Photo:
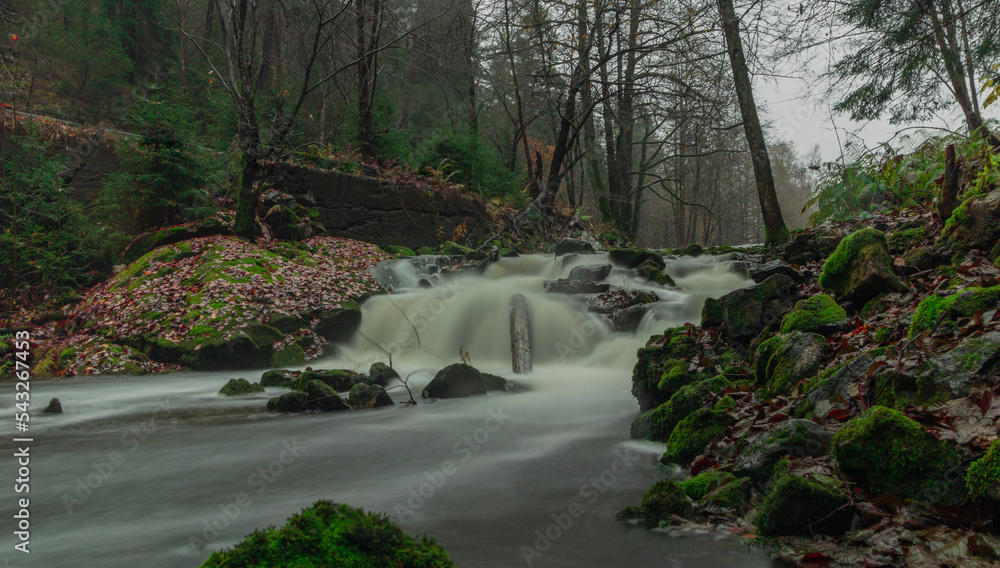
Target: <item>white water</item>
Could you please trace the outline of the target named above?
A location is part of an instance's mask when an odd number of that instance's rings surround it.
[[[657,292],[661,299],[636,334],[614,334],[598,317],[585,314],[574,299],[543,294],[542,281],[567,274],[573,266],[539,255],[500,260],[481,275],[464,275],[430,289],[402,289],[417,284],[417,271],[406,262],[391,269],[398,293],[364,303],[361,334],[336,357],[309,363],[314,367],[367,369],[371,362],[388,359],[375,343],[394,351],[393,362],[417,392],[442,366],[458,361],[461,348],[479,369],[510,377],[508,317],[510,295],[521,293],[528,298],[535,372],[514,378],[529,391],[370,411],[284,416],[264,412],[264,401],[276,392],[228,400],[215,394],[228,378],[241,375],[254,380],[260,373],[205,373],[150,377],[105,377],[33,382],[31,462],[31,555],[15,552],[8,522],[0,540],[11,566],[198,566],[211,550],[235,544],[253,529],[284,522],[287,516],[321,498],[386,512],[410,533],[435,535],[460,567],[528,566],[524,554],[530,549],[531,566],[696,566],[700,568],[770,565],[724,535],[674,537],[614,523],[615,512],[637,502],[645,490],[663,475],[656,463],[663,446],[628,441],[628,426],[638,409],[629,389],[636,348],[667,326],[696,320],[704,297],[721,295],[747,283],[710,257],[669,262],[668,271],[687,292],[655,289],[616,270],[609,279],[617,285]],[[8,520],[15,505],[13,459],[0,460],[5,483],[0,486],[0,502]],[[12,455],[13,419],[0,422],[3,455]],[[40,409],[52,396],[62,399],[65,415],[41,416]],[[12,417],[14,400],[11,386],[4,389],[3,414]],[[603,263],[602,255],[578,257],[576,264]],[[547,548],[537,536],[547,530],[556,537]],[[207,545],[191,548],[192,536]],[[222,530],[204,531],[213,522]]]

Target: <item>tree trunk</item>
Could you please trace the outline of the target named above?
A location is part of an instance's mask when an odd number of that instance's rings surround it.
[[[532,368],[530,342],[526,298],[521,294],[515,294],[511,300],[510,321],[512,368],[514,373],[519,374],[531,372]]]
[[[946,163],[942,186],[941,195],[939,202],[939,216],[943,224],[950,217],[956,206],[959,183],[958,176],[959,172],[956,165],[955,144],[949,144],[946,148]]]
[[[739,27],[740,23],[734,8],[733,0],[717,0],[732,69],[746,137],[752,160],[758,195],[765,228],[765,245],[772,246],[782,244],[789,239],[789,232],[782,217],[775,190],[773,175],[762,128],[759,119],[755,103],[750,76],[741,40]]]

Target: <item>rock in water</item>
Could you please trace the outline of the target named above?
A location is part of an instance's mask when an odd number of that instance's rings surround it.
[[[555,255],[558,256],[571,253],[594,253],[595,251],[592,245],[588,242],[580,239],[564,238],[557,243],[555,247]]]
[[[382,386],[375,384],[370,385],[361,383],[351,388],[349,395],[349,401],[354,407],[363,408],[378,408],[382,407],[393,406],[394,404],[391,398]]]
[[[437,373],[433,380],[422,391],[422,398],[458,398],[477,395],[486,394],[487,390],[479,371],[470,365],[459,363],[446,367]]]
[[[47,407],[43,411],[43,413],[50,414],[59,414],[63,413],[62,405],[58,398],[52,398],[49,403]]]
[[[400,378],[399,374],[391,367],[381,362],[376,362],[371,365],[369,372],[370,381],[374,384],[384,387],[388,386],[390,382]]]
[[[613,249],[608,252],[613,261],[630,269],[635,269],[648,261],[660,270],[665,269],[666,265],[661,255],[644,249]]]
[[[574,267],[570,272],[569,279],[575,281],[584,281],[597,282],[605,279],[610,273],[613,267],[609,264],[602,265],[596,264],[594,265],[585,265]]]
[[[510,331],[512,362],[513,372],[518,374],[527,373],[532,370],[529,328],[526,300],[522,294],[515,294],[511,300],[510,323]]]
[[[239,396],[261,392],[265,392],[265,388],[258,383],[251,383],[242,377],[237,379],[231,379],[220,389],[219,394],[226,396]]]
[[[607,292],[611,287],[610,283],[601,283],[578,280],[561,279],[555,280],[547,280],[543,282],[543,286],[546,293],[575,294],[595,294]]]

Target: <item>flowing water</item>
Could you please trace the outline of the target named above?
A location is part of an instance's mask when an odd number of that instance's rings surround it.
[[[15,552],[10,522],[15,503],[12,445],[13,389],[4,388],[2,438],[3,551],[10,567],[196,567],[214,550],[233,545],[254,529],[284,522],[287,516],[321,498],[384,512],[410,533],[434,535],[460,567],[764,567],[771,563],[750,553],[734,536],[715,533],[679,535],[616,524],[614,514],[624,506],[637,504],[645,490],[664,475],[656,464],[663,445],[628,440],[629,425],[639,409],[629,390],[636,349],[654,332],[697,318],[704,299],[747,285],[726,263],[709,257],[668,261],[667,271],[685,291],[664,290],[614,270],[608,280],[622,287],[652,291],[660,297],[634,334],[613,333],[601,317],[587,313],[573,297],[544,294],[542,281],[566,275],[574,265],[604,262],[607,257],[588,255],[570,261],[534,254],[493,263],[484,273],[441,278],[424,260],[399,262],[378,270],[397,292],[364,302],[361,332],[335,356],[309,363],[314,367],[366,370],[373,361],[387,361],[387,351],[416,394],[440,368],[465,356],[479,369],[511,378],[508,318],[511,295],[525,294],[529,310],[534,371],[514,377],[521,391],[377,410],[303,415],[280,415],[264,412],[265,401],[277,391],[229,400],[215,394],[228,378],[241,375],[256,381],[257,373],[199,373],[145,377],[92,377],[32,382],[31,509],[31,555]],[[66,413],[42,416],[39,404],[58,396]],[[406,400],[405,389],[392,389],[395,400]]]

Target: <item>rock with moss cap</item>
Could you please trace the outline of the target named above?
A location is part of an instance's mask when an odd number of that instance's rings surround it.
[[[45,414],[62,414],[63,412],[62,404],[58,398],[52,398],[49,403],[46,407],[42,412]]]
[[[1000,332],[993,331],[967,340],[947,353],[932,357],[918,369],[918,395],[924,402],[940,401],[970,396],[976,382],[984,382],[991,386],[997,384],[995,371],[1000,367]]]
[[[475,249],[462,245],[458,244],[452,241],[447,241],[440,245],[440,254],[447,256],[460,256],[464,257]]]
[[[765,386],[775,394],[789,394],[799,381],[813,377],[817,372],[833,355],[833,351],[822,335],[795,331],[791,333],[777,335],[759,345],[753,355],[753,374],[758,385]]]
[[[802,535],[826,535],[836,537],[842,536],[850,527],[855,511],[847,495],[836,489],[813,480],[794,475],[786,475],[779,479],[774,485],[759,508],[755,523],[759,535],[767,537]]]
[[[683,386],[706,377],[688,371],[690,358],[697,356],[697,345],[691,333],[692,328],[687,326],[666,329],[663,334],[655,335],[650,338],[645,346],[637,351],[637,362],[633,369],[632,384],[632,394],[637,398],[641,412],[646,412],[666,402]]]
[[[416,256],[416,252],[408,247],[395,245],[389,245],[381,248],[386,252],[393,255],[397,257],[412,257]]]
[[[658,270],[663,270],[666,266],[665,262],[660,254],[644,249],[636,249],[616,248],[609,251],[610,258],[617,264],[630,269],[634,269],[639,267],[647,262],[651,262]]]
[[[972,317],[979,313],[1000,307],[1000,286],[986,288],[978,287],[970,287],[953,294],[945,296],[934,294],[928,296],[921,300],[917,310],[914,314],[908,331],[909,337],[913,338],[921,332],[931,330],[936,326],[941,327],[940,322],[954,321],[961,317]]]
[[[637,439],[645,439],[664,442],[668,441],[675,427],[689,415],[703,406],[704,399],[710,394],[721,392],[730,383],[724,376],[719,376],[705,380],[699,380],[693,375],[685,375],[693,378],[696,382],[682,386],[672,395],[668,401],[655,408],[644,413],[635,419],[631,426],[631,437]]]
[[[386,387],[394,380],[399,380],[400,376],[396,370],[384,363],[380,362],[374,362],[369,369],[369,379],[371,383],[385,387]]]
[[[832,255],[826,260],[819,281],[821,288],[839,298],[850,302],[859,308],[872,299],[887,292],[898,291],[905,289],[895,275],[885,235],[881,231],[866,228],[853,233],[842,240]]]
[[[516,392],[518,389],[517,385],[500,376],[482,372],[481,377],[485,386],[487,391],[492,392]]]
[[[678,423],[672,432],[667,442],[665,453],[660,457],[660,462],[664,464],[687,464],[696,457],[704,452],[707,446],[723,438],[736,420],[727,413],[717,411],[706,408],[702,408],[690,414]]]
[[[360,383],[353,386],[350,390],[348,397],[350,404],[357,408],[376,408],[393,406],[394,404],[390,396],[382,386],[375,384],[370,384]]]
[[[707,327],[722,326],[731,339],[741,340],[759,335],[762,330],[769,325],[778,321],[780,317],[794,305],[797,293],[795,285],[791,278],[781,274],[775,274],[755,286],[731,292],[714,301],[706,300],[702,314],[702,326]]]
[[[307,408],[310,410],[318,410],[324,412],[337,411],[349,409],[350,406],[336,391],[326,384],[317,380],[312,380],[305,385],[304,392],[307,398]]]
[[[671,288],[676,287],[675,281],[656,264],[648,260],[635,269],[636,273],[639,277],[643,278],[650,282],[658,284],[662,286]]]
[[[697,257],[706,254],[706,250],[700,243],[693,242],[682,248],[675,250],[674,253],[679,256],[686,256]]]
[[[859,383],[868,376],[869,370],[875,361],[867,354],[860,354],[844,364],[832,366],[822,372],[818,378],[810,381],[805,388],[807,400],[814,404],[822,400],[827,400],[837,397],[845,399],[850,399],[849,388],[851,384]]]
[[[596,252],[591,243],[581,239],[567,238],[563,238],[554,246],[554,252],[557,257],[568,254],[579,253],[592,253]]]
[[[681,488],[688,497],[695,501],[700,500],[711,492],[731,482],[736,480],[736,476],[729,472],[718,469],[714,469],[701,472],[694,476],[680,483]]]
[[[252,383],[243,378],[231,379],[220,389],[219,394],[230,397],[265,392],[265,387],[258,383]]]
[[[842,327],[847,321],[847,313],[842,307],[838,305],[832,297],[826,294],[819,294],[803,299],[796,303],[794,308],[782,319],[781,328],[781,333],[788,333],[794,331],[826,333]]]
[[[260,380],[260,386],[267,387],[290,388],[296,380],[298,373],[285,369],[273,369],[263,373]]]
[[[422,391],[422,398],[439,398],[444,399],[465,397],[486,394],[487,390],[480,372],[472,366],[460,363],[447,366],[437,373],[432,381]]]
[[[310,315],[311,319],[319,320],[314,329],[316,333],[332,343],[344,342],[352,338],[360,326],[362,316],[360,306],[354,301],[342,302],[337,308],[324,308],[313,311]]]
[[[689,515],[692,509],[691,504],[678,483],[670,480],[662,480],[653,485],[643,496],[639,509],[647,525],[654,528],[674,515],[682,517]]]
[[[891,494],[906,498],[912,498],[923,493],[926,502],[934,502],[933,496],[942,494],[937,491],[925,491],[943,483],[942,478],[955,461],[956,456],[953,449],[924,430],[918,423],[897,411],[880,406],[874,406],[845,425],[832,439],[833,453],[842,471],[877,494]]]
[[[1000,503],[1000,439],[993,442],[987,452],[971,464],[965,476],[966,487],[973,498],[987,497]]]
[[[297,391],[293,391],[268,400],[266,407],[268,411],[287,413],[305,412],[308,407],[308,400],[307,395],[303,392]]]
[[[711,491],[697,503],[704,508],[721,508],[733,510],[737,514],[742,514],[749,508],[752,492],[753,482],[748,478],[741,478],[727,483],[720,487]]]
[[[962,252],[972,249],[979,249],[983,251],[990,251],[1000,239],[1000,191],[995,190],[983,195],[974,196],[968,199],[955,209],[952,215],[946,222],[941,234],[941,238],[948,247],[955,251]]]
[[[305,390],[305,386],[310,382],[315,380],[325,384],[337,392],[347,392],[356,384],[367,382],[367,376],[352,371],[343,369],[325,370],[316,370],[308,369],[300,374],[294,383],[291,388],[298,390]]]
[[[810,420],[791,419],[781,423],[769,431],[765,431],[749,441],[747,446],[739,455],[733,465],[733,473],[742,477],[749,477],[755,481],[762,482],[771,477],[775,465],[783,456],[790,455],[818,457],[828,452],[833,433]]]

